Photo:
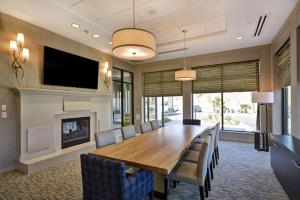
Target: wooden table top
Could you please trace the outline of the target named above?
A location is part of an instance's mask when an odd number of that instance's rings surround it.
[[[100,157],[124,162],[128,165],[136,167],[153,171],[158,173],[165,174],[169,174],[180,158],[182,154],[189,146],[192,141],[196,136],[205,132],[208,128],[208,126],[186,125],[179,124],[175,125],[171,125],[155,130],[146,133],[112,145],[105,147],[99,148],[89,154]]]

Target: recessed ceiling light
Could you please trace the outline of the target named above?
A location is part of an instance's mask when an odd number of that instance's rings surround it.
[[[79,24],[73,23],[70,25],[74,28],[79,28],[81,26]]]
[[[112,45],[112,42],[110,40],[109,45]]]
[[[238,36],[237,38],[236,36],[236,40],[242,40],[244,38],[242,36]]]
[[[97,38],[101,37],[100,36],[99,34],[93,34],[92,37]]]

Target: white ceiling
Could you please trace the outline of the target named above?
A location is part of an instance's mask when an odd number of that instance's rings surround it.
[[[187,37],[198,36],[217,32],[226,31],[226,20],[225,15],[224,0],[190,0],[186,1],[182,0],[136,0],[136,27],[150,31],[156,35],[158,45],[182,39],[183,36],[181,30],[184,29],[188,29]],[[132,0],[113,0],[105,6],[108,1],[102,0],[57,0],[65,6],[94,22],[111,33],[119,29],[133,26],[133,21],[132,17],[133,13],[132,8]],[[209,12],[213,10],[215,12]]]
[[[187,29],[187,55],[196,55],[266,44],[270,43],[298,1],[296,0],[183,0],[136,0],[136,27],[145,29],[154,33],[157,38],[158,48],[158,52],[173,50],[183,48],[182,37],[183,39],[182,29]],[[14,16],[89,46],[108,53],[112,52],[109,44],[112,32],[118,29],[132,26],[132,0],[21,0],[0,0],[0,11]],[[259,37],[253,37],[258,20],[260,15],[268,15],[265,25]],[[170,53],[157,56],[149,61],[162,60],[175,58],[184,56],[182,51],[180,52]],[[71,23],[76,23],[80,25],[80,29],[75,29],[70,26]],[[99,34],[100,38],[93,38],[91,34]],[[243,36],[243,40],[235,40],[239,36]],[[89,30],[87,34],[85,30]]]

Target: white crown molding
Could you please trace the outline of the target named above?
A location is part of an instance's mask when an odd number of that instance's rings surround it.
[[[49,89],[31,88],[14,88],[15,93],[18,95],[49,95],[64,96],[68,96],[87,97],[98,97],[109,98],[113,98],[113,94],[109,93],[90,92],[71,91],[67,90],[55,90]]]

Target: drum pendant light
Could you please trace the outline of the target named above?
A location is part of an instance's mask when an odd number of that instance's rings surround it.
[[[186,45],[186,35],[185,37],[187,30],[184,30],[182,31],[184,35],[184,68],[181,70],[176,71],[175,74],[175,80],[180,81],[188,81],[195,80],[196,78],[196,71],[194,70],[187,69],[186,64],[186,57],[185,53]]]
[[[135,25],[135,0],[133,0],[133,28],[126,28],[115,31],[112,36],[112,51],[113,55],[119,58],[130,60],[142,60],[149,59],[155,56],[156,52],[156,39],[154,35],[150,32],[145,30],[136,28]]]

